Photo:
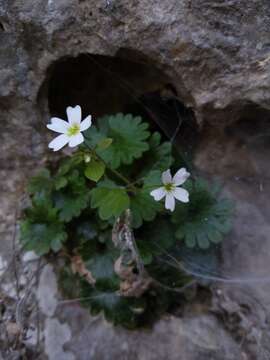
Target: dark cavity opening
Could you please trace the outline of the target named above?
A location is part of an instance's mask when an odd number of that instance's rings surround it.
[[[188,144],[195,141],[197,129],[195,118],[191,109],[188,109],[178,97],[177,92],[172,81],[147,58],[143,55],[131,50],[122,49],[113,57],[97,55],[83,54],[76,57],[70,57],[62,58],[49,69],[48,95],[50,115],[66,118],[65,110],[67,106],[81,105],[84,116],[90,114],[96,119],[106,114],[114,114],[119,112],[140,115],[144,120],[149,122],[151,127],[160,131],[168,138],[174,140],[176,144],[184,141]]]

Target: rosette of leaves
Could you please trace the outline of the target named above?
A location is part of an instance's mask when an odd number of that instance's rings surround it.
[[[208,249],[211,244],[217,244],[221,242],[225,234],[227,234],[231,229],[231,214],[233,209],[233,205],[231,201],[227,199],[218,199],[218,189],[214,187],[210,190],[207,183],[201,179],[187,182],[185,186],[190,194],[190,200],[188,204],[184,205],[178,203],[175,211],[172,216],[172,221],[176,227],[175,235],[177,239],[184,241],[187,247],[192,248],[196,246],[202,249]]]

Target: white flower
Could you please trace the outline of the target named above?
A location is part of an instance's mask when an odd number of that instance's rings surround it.
[[[150,195],[153,196],[156,201],[158,201],[165,197],[165,208],[171,210],[169,211],[174,211],[175,207],[175,199],[185,203],[189,202],[189,195],[188,191],[178,186],[183,184],[187,179],[190,175],[185,168],[181,168],[181,169],[177,171],[173,178],[169,169],[162,173],[162,178],[163,186],[156,189],[151,192]]]
[[[47,128],[51,130],[61,134],[51,141],[48,146],[54,150],[52,151],[56,151],[64,147],[67,143],[70,147],[74,147],[80,144],[85,140],[81,132],[86,130],[92,125],[91,119],[91,115],[87,116],[82,122],[81,120],[82,116],[81,111],[81,107],[78,105],[74,107],[67,107],[66,111],[67,115],[68,121],[65,121],[59,118],[55,117],[51,118],[51,124],[47,124]]]

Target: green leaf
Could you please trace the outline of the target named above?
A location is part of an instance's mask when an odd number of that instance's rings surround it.
[[[193,248],[196,244],[196,238],[194,232],[190,231],[188,231],[184,236],[185,242],[188,247]],[[178,234],[179,229],[176,233],[176,238]]]
[[[112,254],[108,252],[107,254],[102,254],[94,255],[90,258],[85,261],[86,268],[91,272],[96,281],[96,286],[100,289],[114,290],[118,290],[120,281],[115,272],[114,271],[114,261],[116,260]]]
[[[162,174],[160,170],[154,170],[152,171],[151,171],[145,176],[144,181],[144,185],[143,187],[146,192],[146,189],[149,193],[154,189],[160,187],[162,184],[161,176]]]
[[[60,164],[57,174],[57,176],[64,176],[69,173],[73,171],[83,160],[84,158],[82,154],[80,153],[75,153],[74,155],[64,159]]]
[[[151,195],[150,197],[150,192],[142,189],[133,196],[130,199],[130,207],[132,215],[132,225],[135,229],[143,225],[143,221],[152,221],[155,217],[158,211],[160,211],[162,208],[161,204],[155,201]]]
[[[21,223],[21,235],[20,240],[25,250],[33,250],[37,255],[43,255],[47,253],[51,250],[55,252],[59,251],[62,247],[62,243],[67,239],[67,235],[64,228],[63,224],[59,222],[49,223],[34,223],[27,219]]]
[[[143,221],[152,221],[155,217],[157,213],[163,209],[162,204],[158,202],[156,202],[150,194],[152,190],[160,186],[161,186],[161,172],[158,170],[153,170],[148,173],[144,180],[143,188],[138,191],[138,192],[131,196],[130,201],[130,207],[132,214],[132,225],[135,229],[143,225]]]
[[[70,299],[79,298],[80,296],[80,285],[81,279],[78,274],[74,274],[74,273],[71,268],[67,266],[67,264],[64,265],[66,266],[61,267],[57,273],[58,277],[57,275],[58,284],[60,288],[62,293],[64,293],[66,297]]]
[[[32,177],[28,185],[28,192],[32,194],[35,193],[44,191],[49,192],[51,191],[53,184],[50,173],[51,172],[47,169],[42,169],[36,176]]]
[[[207,182],[201,179],[197,179],[193,184],[190,180],[184,185],[190,193],[190,203],[184,204],[177,202],[176,209],[172,216],[172,221],[176,226],[176,237],[180,240],[184,240],[187,247],[192,248],[197,246],[202,249],[208,249],[212,243],[216,244],[222,241],[224,235],[230,231],[231,227],[231,223],[232,203],[226,199],[217,199],[215,187],[211,187],[215,192],[210,191]]]
[[[197,233],[196,235],[196,239],[198,244],[201,249],[205,249],[209,248],[210,244],[207,234],[204,232],[200,233]]]
[[[42,211],[47,208],[51,208],[52,206],[52,202],[51,195],[50,191],[49,193],[45,190],[43,191],[37,192],[33,194],[31,199],[32,201],[33,206],[34,204],[35,209],[39,209]]]
[[[90,192],[86,185],[85,179],[77,169],[72,169],[71,173],[66,173],[65,177],[66,177],[68,182],[66,186],[60,190],[53,192],[53,198],[55,206],[59,211],[59,217],[62,221],[69,222],[72,218],[80,215],[81,211],[87,207],[90,203]]]
[[[213,244],[217,244],[221,242],[222,240],[222,234],[220,232],[213,228],[214,229],[209,229],[207,234],[210,242],[215,243]]]
[[[112,138],[105,138],[101,140],[97,145],[97,150],[104,150],[106,149],[112,144],[113,140]]]
[[[45,194],[41,192],[36,194],[35,195],[32,200],[32,207],[30,207],[25,210],[25,217],[30,220],[30,221],[35,223],[46,222],[57,222],[58,220],[58,216],[57,209],[54,208],[52,202],[50,198],[48,198],[46,192]]]
[[[82,210],[86,208],[89,204],[90,193],[89,192],[82,193],[78,193],[75,195],[68,193],[56,193],[54,197],[55,201],[55,205],[56,207],[59,211],[59,216],[62,221],[68,222],[73,219],[71,218],[77,217],[79,216]]]
[[[65,187],[68,183],[68,181],[66,177],[62,176],[58,176],[57,178],[56,176],[54,183],[56,191],[57,190],[59,190]]]
[[[147,130],[148,124],[142,122],[140,117],[134,117],[130,114],[126,115],[120,113],[113,116],[109,116],[99,119],[99,130],[92,126],[86,133],[86,143],[91,146],[96,146],[103,140],[104,136],[112,139],[112,143],[108,148],[103,150],[97,149],[97,152],[100,157],[114,169],[118,168],[122,164],[131,164],[133,160],[141,157],[143,153],[149,149],[149,145],[146,141],[150,134]]]
[[[147,269],[152,278],[156,280],[161,284],[167,287],[172,289],[177,288],[182,288],[185,284],[189,283],[192,279],[189,275],[184,272],[180,271],[180,266],[174,266],[168,259],[167,253],[164,256],[160,255],[157,260],[148,266],[147,265]],[[179,293],[169,292],[169,300],[172,304],[175,296],[179,298]],[[173,256],[175,255],[173,251]],[[177,262],[177,258],[176,259]]]
[[[99,160],[96,160],[92,159],[88,166],[85,169],[84,173],[87,178],[93,181],[98,182],[100,179],[104,174],[105,170],[105,166],[103,162]]]
[[[71,193],[81,193],[87,190],[86,182],[81,170],[80,171],[77,169],[73,169],[70,173],[66,175],[68,182],[68,186],[66,190],[65,188],[65,191],[69,191]]]
[[[81,298],[86,300],[81,301],[84,306],[90,307],[91,313],[92,315],[96,315],[101,312],[103,312],[106,319],[111,322],[115,325],[120,325],[124,326],[129,329],[133,329],[140,325],[140,315],[136,314],[136,310],[139,309],[142,314],[145,310],[146,304],[145,299],[141,298],[129,298],[123,297],[116,291],[105,291],[90,287],[86,282],[82,282],[82,287]]]
[[[77,221],[76,220],[77,225],[76,232],[76,237],[80,239],[77,240],[80,242],[85,242],[91,240],[92,240],[97,237],[98,233],[98,224],[94,222],[94,219],[89,220],[77,223]]]
[[[103,220],[107,220],[112,217],[117,217],[125,210],[130,207],[130,202],[129,197],[125,189],[118,187],[111,181],[104,181],[99,183],[97,187],[91,190],[91,208],[98,208],[99,217]]]
[[[176,239],[175,238],[174,230],[169,221],[164,218],[158,217],[154,222],[146,224],[141,228],[135,232],[135,237],[137,240],[137,245],[141,256],[145,264],[149,264],[152,260],[154,256],[167,253],[167,249],[171,248],[174,244]]]

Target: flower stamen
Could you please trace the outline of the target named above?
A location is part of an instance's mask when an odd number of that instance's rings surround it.
[[[76,135],[80,132],[80,128],[79,124],[76,123],[72,125],[68,128],[67,132],[67,136],[71,137],[72,136]]]
[[[175,185],[172,183],[166,183],[168,184],[164,184],[164,188],[167,192],[171,192],[175,189]]]

